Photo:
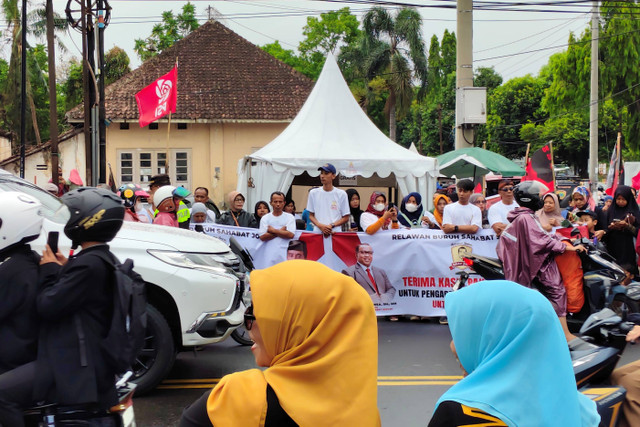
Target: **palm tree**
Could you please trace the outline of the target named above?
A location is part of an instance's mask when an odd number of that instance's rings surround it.
[[[397,116],[405,114],[409,109],[414,98],[414,80],[419,81],[418,99],[423,98],[426,90],[427,70],[427,63],[421,29],[422,22],[420,14],[416,9],[408,7],[400,9],[394,18],[384,8],[376,7],[366,13],[363,20],[364,34],[362,46],[365,74],[369,80],[377,76],[383,77],[386,81],[389,93],[385,109],[389,117],[389,135],[392,140],[396,141],[396,128]]]
[[[21,32],[21,13],[18,0],[1,0],[0,7],[7,22],[7,30],[11,35],[10,39],[11,45],[11,53],[6,83],[6,87],[2,88],[3,113],[6,123],[15,135],[15,128],[19,126],[20,118],[19,104],[21,83],[20,69],[22,45]],[[27,45],[27,100],[30,111],[26,111],[31,117],[32,131],[36,139],[37,144],[41,143],[40,135],[33,93],[33,86],[38,85],[46,88],[48,84],[45,77],[45,73],[32,55],[31,47]],[[28,24],[27,31],[38,38],[43,38],[46,34],[46,19],[45,4],[31,11],[28,15]],[[54,19],[55,31],[64,32],[68,25],[66,19],[55,13]],[[57,39],[59,47],[62,51],[66,50],[65,46]]]

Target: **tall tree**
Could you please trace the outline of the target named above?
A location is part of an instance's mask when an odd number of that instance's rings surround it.
[[[105,53],[105,85],[108,85],[118,80],[126,74],[132,70],[129,68],[130,60],[126,52],[122,48],[115,46]]]
[[[162,14],[162,23],[156,24],[153,28],[150,36],[145,39],[136,39],[134,50],[143,62],[172,46],[178,41],[182,39],[198,28],[200,24],[195,16],[196,9],[192,3],[188,2],[182,7],[182,12],[176,16],[172,11],[164,11]]]
[[[386,107],[389,119],[389,135],[392,140],[396,140],[396,125],[398,114],[402,115],[408,111],[414,97],[413,80],[417,79],[420,85],[417,98],[422,99],[426,93],[427,70],[427,62],[422,34],[422,18],[416,9],[408,7],[400,9],[394,18],[384,8],[374,7],[365,14],[363,22],[364,32],[362,47],[366,59],[364,65],[368,79],[378,76],[385,78],[389,94]]]

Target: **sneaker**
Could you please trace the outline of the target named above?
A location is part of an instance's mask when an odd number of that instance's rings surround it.
[[[439,319],[439,323],[443,325],[448,325],[448,320],[446,316],[444,316]]]

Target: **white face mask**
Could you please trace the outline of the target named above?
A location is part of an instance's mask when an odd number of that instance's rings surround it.
[[[405,205],[405,209],[409,212],[412,213],[417,211],[418,207],[416,204],[409,204],[409,203]]]
[[[384,210],[386,205],[383,203],[378,203],[374,205],[374,209],[379,212],[383,211]]]

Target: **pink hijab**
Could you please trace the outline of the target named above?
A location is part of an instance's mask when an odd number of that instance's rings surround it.
[[[548,227],[550,219],[554,218],[558,220],[558,222],[562,222],[564,219],[561,213],[560,205],[559,204],[559,200],[556,194],[551,191],[543,196],[542,200],[544,201],[547,197],[551,197],[554,202],[554,210],[550,213],[545,213],[543,208],[537,211],[536,210],[536,215],[539,219],[541,224]]]

